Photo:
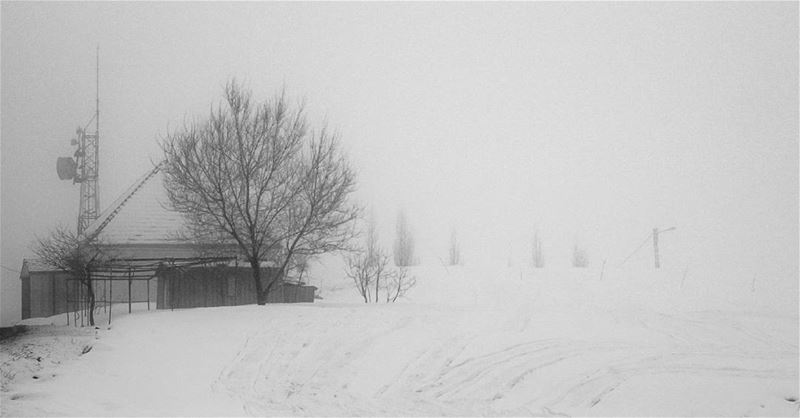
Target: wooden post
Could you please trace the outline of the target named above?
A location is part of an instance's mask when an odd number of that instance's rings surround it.
[[[108,320],[108,325],[112,324],[111,323],[111,320],[113,308],[113,273],[110,273],[109,286],[109,299],[108,305],[109,303]]]
[[[132,286],[131,271],[129,267],[128,276],[128,299],[129,315],[132,311],[132,289],[131,291]]]
[[[80,296],[77,305],[80,309],[81,327],[84,327],[84,319],[85,303],[83,303],[83,299],[84,299],[83,295],[84,289],[83,291],[83,286],[79,286],[79,294]]]
[[[150,309],[150,298],[149,300],[150,294],[150,280],[148,277],[147,282],[147,306],[148,312]]]
[[[688,271],[688,265],[684,270],[680,286],[680,288],[682,288],[684,284]]]
[[[57,314],[56,293],[56,279],[55,274],[51,272],[49,276],[50,276],[51,282],[52,305],[52,314],[50,315],[55,315]]]
[[[664,230],[659,230],[658,228],[654,228],[653,231],[654,254],[655,260],[655,268],[658,269],[660,268],[660,262],[658,242],[658,238],[659,234],[675,230],[677,228],[673,226]]]
[[[65,298],[65,308],[67,319],[67,326],[71,325],[70,324],[69,317],[70,313],[69,304],[70,299],[69,298],[69,279],[65,278],[66,287]]]
[[[658,269],[660,268],[659,252],[658,241],[658,235],[659,231],[658,228],[654,228],[653,231],[653,238],[654,252],[655,264],[655,268]]]
[[[103,281],[104,286],[103,287],[103,301],[104,313],[107,313],[107,306],[106,293],[108,282],[107,278],[106,280],[105,278]]]
[[[606,264],[607,259],[604,259],[601,270],[600,280],[602,281],[604,273],[604,269]]]

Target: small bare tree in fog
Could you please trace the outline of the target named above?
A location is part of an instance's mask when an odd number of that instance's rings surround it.
[[[41,261],[70,275],[86,288],[89,326],[95,326],[94,313],[96,301],[91,271],[104,258],[96,243],[84,240],[79,236],[63,227],[59,226],[44,238],[37,237],[32,249],[34,253]]]
[[[588,267],[589,263],[588,254],[586,250],[577,244],[575,244],[573,248],[572,261],[572,267],[584,268]]]
[[[370,303],[372,293],[371,291],[374,280],[372,259],[362,250],[355,250],[346,256],[345,274],[352,279],[357,290],[363,299],[365,303]]]
[[[448,260],[450,265],[459,265],[461,262],[460,244],[459,243],[456,229],[452,227],[450,237],[450,242],[448,254]]]
[[[283,95],[262,103],[253,102],[250,93],[231,80],[225,88],[224,101],[212,110],[207,120],[187,124],[180,130],[170,134],[163,140],[165,185],[172,208],[186,216],[191,230],[199,234],[215,237],[222,235],[234,245],[251,266],[258,304],[265,304],[272,286],[286,274],[298,257],[309,257],[346,248],[353,235],[352,224],[359,214],[359,209],[347,201],[355,187],[355,174],[339,149],[338,138],[323,129],[317,133],[309,131],[302,106],[292,110]],[[261,261],[272,261],[278,268],[278,273],[266,285],[262,283],[260,265]]]
[[[400,210],[397,215],[396,224],[396,232],[393,250],[394,250],[394,262],[396,266],[405,267],[413,265],[416,263],[415,256],[415,243],[413,233],[409,224],[404,210]]]
[[[345,274],[353,280],[357,290],[366,303],[379,302],[380,289],[384,290],[386,294],[386,302],[394,302],[416,283],[415,278],[408,276],[406,268],[391,269],[389,265],[389,256],[384,249],[380,246],[374,220],[368,222],[364,247],[351,253],[346,260]]]
[[[356,286],[357,290],[364,300],[365,303],[378,302],[379,298],[379,289],[381,284],[381,280],[386,273],[389,260],[388,256],[379,245],[377,232],[374,219],[370,218],[367,224],[367,228],[364,246],[350,254],[346,261],[346,275],[351,278]]]
[[[534,233],[532,245],[532,261],[535,268],[542,268],[545,266],[545,262],[544,255],[542,249],[542,244],[538,229]]]
[[[395,302],[398,298],[403,296],[412,288],[416,285],[416,278],[413,276],[409,276],[407,267],[400,267],[388,275],[386,282],[386,302]]]

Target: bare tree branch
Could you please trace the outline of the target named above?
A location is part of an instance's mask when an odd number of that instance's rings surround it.
[[[363,247],[352,252],[346,259],[345,274],[353,280],[357,290],[366,303],[379,302],[381,289],[385,292],[385,303],[394,302],[416,284],[415,277],[409,277],[406,267],[391,269],[389,265],[389,256],[379,244],[374,220],[370,219],[367,225],[367,233]]]
[[[283,92],[271,101],[256,104],[251,93],[232,80],[226,86],[223,102],[212,109],[207,120],[186,125],[179,131],[169,134],[161,143],[166,158],[165,184],[172,207],[185,215],[189,221],[191,233],[200,241],[225,239],[237,246],[241,255],[251,264],[259,304],[265,303],[273,284],[291,271],[306,265],[309,258],[325,253],[349,248],[353,233],[352,223],[361,211],[347,201],[355,188],[355,174],[339,147],[337,136],[328,134],[324,128],[317,134],[308,129],[303,107],[291,108]],[[280,271],[267,283],[262,283],[260,269],[261,261],[271,261]]]
[[[34,253],[41,261],[70,275],[86,288],[88,300],[89,325],[94,326],[95,295],[91,271],[109,257],[100,250],[97,241],[88,241],[62,226],[58,226],[48,235],[44,237],[37,237],[32,249]]]

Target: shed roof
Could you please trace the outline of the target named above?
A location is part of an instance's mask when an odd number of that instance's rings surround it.
[[[36,272],[45,272],[58,271],[59,269],[47,263],[40,259],[36,258],[23,258],[23,264],[21,270],[21,277],[26,276],[31,273]]]

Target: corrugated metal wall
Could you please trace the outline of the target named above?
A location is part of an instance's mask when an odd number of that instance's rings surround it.
[[[75,300],[79,298],[80,283],[75,280],[67,280],[71,277],[68,273],[56,271],[45,271],[41,272],[32,272],[26,277],[21,277],[22,285],[22,312],[21,319],[47,317],[76,310]],[[128,303],[128,284],[126,280],[112,282],[103,280],[97,280],[93,282],[97,306],[102,306],[101,302],[109,297],[107,293],[111,293],[113,303]],[[148,298],[148,289],[146,281],[132,281],[130,290],[132,302],[146,302]],[[157,284],[153,278],[150,284],[150,301],[156,301]],[[72,302],[67,302],[68,297]]]
[[[146,281],[131,281],[131,298],[133,302],[145,302],[149,299],[155,302],[158,309],[244,305],[256,303],[255,288],[249,267],[208,267],[200,268],[163,270],[156,278],[150,280],[149,293]],[[22,287],[22,319],[51,316],[75,310],[75,302],[67,303],[67,297],[72,300],[78,299],[79,282],[67,279],[71,276],[62,272],[32,272],[28,277],[21,277]],[[315,287],[284,283],[274,285],[268,299],[268,303],[294,303],[299,302],[314,303]],[[128,280],[116,280],[112,281],[97,280],[94,284],[98,306],[102,306],[100,302],[107,299],[110,292],[113,303],[128,303]],[[262,272],[262,283],[268,283],[276,269],[264,268]]]
[[[249,267],[224,267],[214,267],[165,270],[159,273],[157,308],[162,309],[244,305],[256,303],[255,287]],[[278,303],[313,302],[315,288],[310,286],[301,286],[290,284],[275,284],[268,298],[268,303]],[[262,268],[262,283],[269,283],[275,273],[275,269],[269,268]]]
[[[60,272],[35,272],[26,277],[22,278],[22,319],[42,317],[47,317],[62,313],[67,312],[67,300],[66,296],[68,282],[74,288],[76,282],[71,282],[67,280],[70,276],[66,273]]]

